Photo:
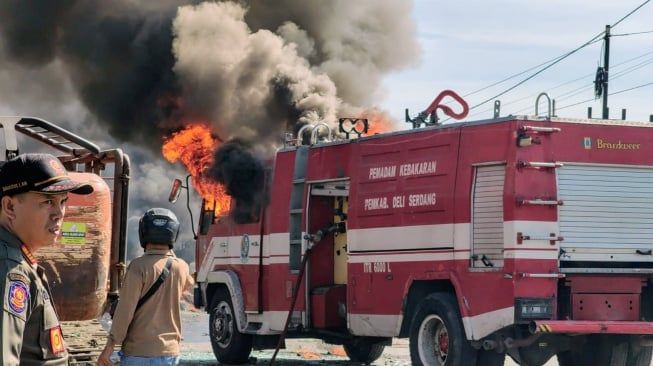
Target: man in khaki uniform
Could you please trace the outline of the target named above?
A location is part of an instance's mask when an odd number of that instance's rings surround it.
[[[0,361],[2,365],[67,365],[68,357],[59,323],[44,270],[38,264],[32,253],[42,247],[52,245],[60,233],[68,193],[87,194],[94,190],[90,185],[72,181],[60,161],[50,154],[23,154],[4,163],[0,169],[0,298],[2,302]]]
[[[131,261],[125,275],[107,344],[99,358],[98,364],[104,366],[112,365],[109,359],[116,345],[121,345],[121,366],[138,365],[177,365],[179,361],[179,343],[181,339],[180,300],[184,291],[192,289],[193,281],[189,274],[189,267],[183,260],[175,256],[172,249],[178,235],[179,223],[175,215],[169,209],[155,208],[147,211],[139,222],[139,235],[141,246],[146,250],[142,256]],[[157,281],[161,284],[153,290],[153,286]],[[150,292],[151,297],[144,296]]]

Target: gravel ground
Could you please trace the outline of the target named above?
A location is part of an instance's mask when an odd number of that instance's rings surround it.
[[[318,340],[307,339],[297,340],[286,341],[287,348],[278,353],[276,365],[283,366],[314,365],[360,365],[359,363],[349,362],[341,347],[326,344]],[[182,352],[180,365],[218,365],[212,352],[208,335],[208,315],[203,312],[193,312],[183,311],[182,316],[183,329]],[[392,347],[386,347],[383,356],[372,365],[378,366],[399,366],[410,365],[410,359],[407,339],[394,339]],[[249,365],[267,365],[272,355],[273,351],[254,351]],[[546,364],[546,366],[558,366],[555,358]],[[507,358],[504,366],[515,366],[516,364]]]

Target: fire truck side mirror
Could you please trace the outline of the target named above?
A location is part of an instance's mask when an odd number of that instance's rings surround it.
[[[174,203],[176,202],[180,194],[182,186],[182,184],[181,180],[177,179],[175,179],[172,184],[171,193],[170,191],[169,198],[168,197],[169,202]]]

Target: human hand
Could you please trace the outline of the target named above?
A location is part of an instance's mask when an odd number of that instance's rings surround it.
[[[113,366],[113,362],[110,359],[111,356],[113,352],[113,347],[109,344],[107,344],[104,349],[101,353],[98,358],[97,365],[100,366]]]

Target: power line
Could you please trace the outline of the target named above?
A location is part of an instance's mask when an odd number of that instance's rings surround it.
[[[589,83],[563,93],[556,96],[557,103],[571,98],[593,88],[593,83]],[[615,73],[612,79],[616,79],[624,75],[628,74],[649,64],[653,63],[653,58],[647,58],[646,60],[629,67],[624,70]],[[547,89],[548,92],[584,79],[593,76],[595,73],[590,73],[568,81],[559,84]],[[642,54],[620,62],[612,68],[615,69],[647,56],[653,54],[653,51],[649,51]],[[503,107],[517,103],[527,99],[532,99],[540,93],[540,92],[500,104]],[[469,117],[473,117],[488,112],[493,111],[493,107],[472,113]],[[534,106],[529,106],[513,112],[514,114],[518,114],[524,111],[534,109]]]
[[[609,94],[610,96],[614,95],[619,94],[637,89],[653,85],[653,82],[649,82],[644,84],[643,84],[629,88],[610,93]],[[557,110],[561,110],[564,109],[578,105],[590,102],[596,100],[593,98],[591,99],[590,99],[579,102],[561,107],[557,108]]]
[[[473,95],[497,85],[501,84],[516,77],[524,74],[532,70],[556,60],[556,59],[560,57],[560,56],[553,58],[525,70],[516,74],[514,74],[503,79],[499,81],[471,92],[463,95],[463,97],[465,97]]]
[[[630,33],[616,34],[611,34],[611,36],[628,36],[633,35],[646,34],[653,33],[653,30],[651,31],[634,32]]]
[[[645,5],[651,1],[652,0],[646,0],[636,8],[613,24],[612,23],[611,28],[613,28],[627,18],[633,14]]]
[[[557,101],[563,101],[569,99],[586,91],[593,88],[593,84],[587,84],[585,85],[570,91],[562,94],[558,96]],[[640,63],[630,67],[613,75],[612,80],[617,79],[625,75],[633,72],[643,67],[653,63],[653,57]],[[613,95],[610,92],[609,95]]]
[[[653,85],[653,82],[649,82],[649,83],[642,84],[637,86],[611,93],[610,95],[614,95],[630,91],[644,87],[648,86]]]
[[[541,66],[546,65],[546,66],[524,79],[498,94],[470,107],[471,111],[511,91],[540,74],[571,55],[586,47],[602,40],[601,37],[605,34],[604,30],[580,46],[562,55],[544,62],[521,72],[505,78],[499,81],[471,92],[464,95],[466,97],[500,84],[515,77],[522,75],[527,72]],[[641,4],[630,12],[614,23],[609,27],[613,28],[643,7],[652,0],[646,0]],[[446,118],[442,123],[446,122],[452,118]],[[471,116],[478,114],[477,112]],[[607,94],[611,95],[612,93]]]
[[[580,46],[575,49],[564,54],[555,59],[555,61],[550,63],[545,67],[500,93],[492,97],[487,99],[482,102],[470,107],[470,110],[478,107],[503,95],[511,91],[545,71],[564,59],[582,49],[583,48],[601,40],[600,38],[606,31],[602,31],[594,37]]]
[[[603,31],[588,41],[577,48],[557,58],[546,66],[528,77],[500,93],[477,104],[471,107],[470,110],[478,107],[503,95],[509,92],[550,68],[554,65],[583,48],[601,40],[600,37],[604,35],[606,31]],[[633,14],[640,9],[652,0],[646,0],[641,4],[616,22],[611,25],[611,28],[613,28]]]
[[[593,84],[588,84],[572,90],[562,94],[555,99],[557,103],[558,102],[570,99],[584,92],[593,88]],[[649,64],[653,63],[653,58],[644,63],[641,63],[614,75],[613,80],[618,78],[633,71]],[[592,98],[587,100],[563,107],[557,109],[562,109],[592,101],[596,100],[596,98]],[[518,114],[525,111],[534,109],[534,106],[529,106],[516,111],[515,110],[514,114]],[[609,93],[609,95],[613,95],[619,92]],[[520,99],[523,100],[524,98]]]
[[[641,63],[619,72],[615,74],[613,78],[617,78],[653,62],[653,57]],[[590,83],[563,93],[557,96],[556,100],[561,100],[558,98],[569,99],[563,97],[573,94],[570,97],[580,93],[574,93],[580,90],[588,89],[593,87],[593,83]],[[554,86],[546,90],[551,91],[595,75],[595,73],[590,73]],[[653,54],[653,50],[643,54],[623,61],[614,65],[612,69],[615,69],[641,58]],[[502,104],[502,107],[516,103],[524,100],[533,98],[539,94],[539,92],[534,94],[511,101]],[[490,111],[494,109],[491,108],[484,111]],[[479,114],[477,112],[471,116]],[[529,108],[525,108],[524,110]]]
[[[575,106],[581,104],[587,103],[590,102],[595,101],[595,98],[591,98],[591,99],[586,100],[576,103],[569,105],[567,105],[562,107],[558,107],[557,106],[556,111],[564,109]],[[610,95],[612,95],[611,93]]]
[[[555,60],[562,56],[559,56],[543,62],[537,65],[520,72],[507,77],[499,81],[473,91],[462,96],[465,97],[476,94],[479,92],[486,90],[523,74]],[[555,86],[547,90],[554,90],[558,88],[572,83],[595,75],[595,73],[591,73]],[[648,55],[653,54],[653,50],[643,54],[621,62],[614,65],[613,69]],[[527,96],[527,97],[501,104],[504,106],[512,104],[531,97],[532,96]],[[579,89],[575,89],[570,92],[563,94],[563,96],[578,90]],[[494,109],[491,108],[484,111],[490,111]],[[450,102],[444,103],[447,105],[454,102]],[[477,115],[479,113],[476,113],[471,116]],[[600,41],[598,40],[594,42]]]

